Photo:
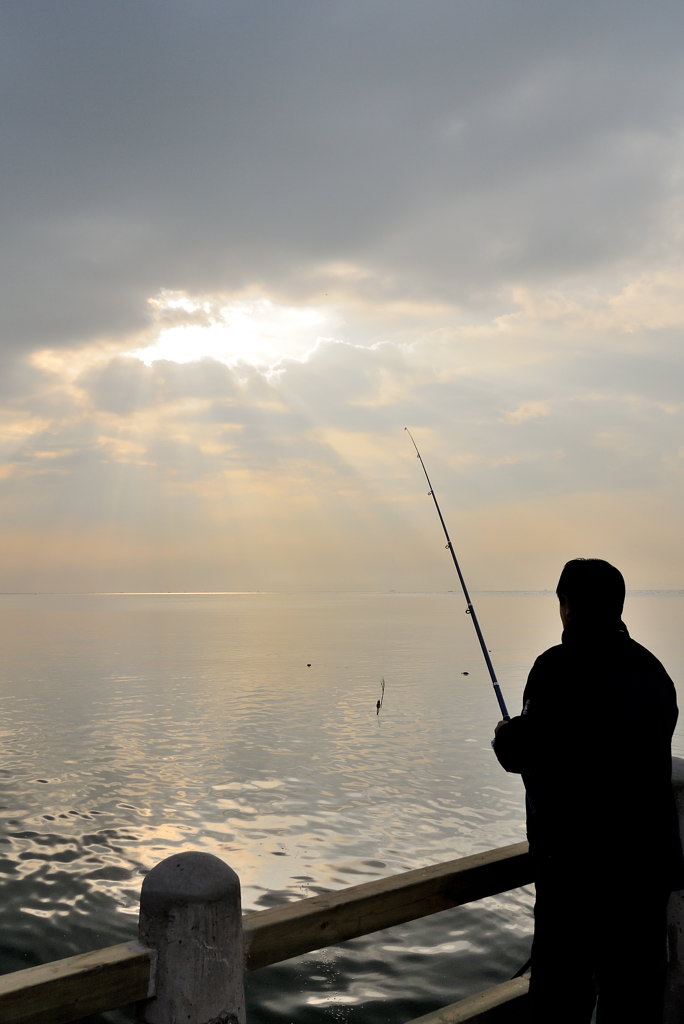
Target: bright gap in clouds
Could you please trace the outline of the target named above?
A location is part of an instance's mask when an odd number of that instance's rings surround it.
[[[149,365],[158,360],[167,360],[182,364],[210,357],[232,367],[242,363],[267,371],[286,358],[305,359],[319,341],[330,338],[333,323],[330,311],[315,307],[300,307],[278,304],[266,298],[227,301],[214,298],[197,298],[180,292],[165,292],[149,301],[159,328],[155,340],[129,354]]]

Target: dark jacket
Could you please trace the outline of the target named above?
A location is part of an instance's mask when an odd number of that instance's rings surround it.
[[[534,663],[523,695],[523,713],[500,728],[494,742],[494,751],[505,770],[522,774],[526,790],[528,836],[533,854],[565,863],[577,870],[627,878],[654,872],[672,888],[684,887],[684,871],[676,810],[671,783],[671,739],[678,715],[674,685],[659,661],[650,652],[630,638],[623,623],[601,628],[566,627],[561,644],[546,651]]]

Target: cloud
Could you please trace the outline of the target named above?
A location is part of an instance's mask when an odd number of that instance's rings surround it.
[[[3,335],[8,346],[71,345],[101,333],[119,336],[144,326],[147,298],[162,289],[233,290],[259,282],[267,293],[300,288],[313,267],[343,261],[369,266],[393,282],[396,295],[474,300],[499,289],[503,281],[537,281],[625,262],[668,234],[675,166],[681,157],[682,94],[679,45],[684,18],[680,6],[666,2],[655,19],[637,3],[582,5],[581,14],[558,3],[508,5],[502,1],[468,6],[392,1],[315,6],[307,3],[228,5],[205,1],[192,11],[183,5],[96,5],[79,1],[66,10],[57,4],[5,5],[2,18],[13,56],[5,70],[12,120],[5,135],[9,163],[4,202],[4,244],[12,255],[3,283]]]
[[[631,0],[576,5],[486,0],[477,4],[376,0],[331,4],[170,0],[166,4],[12,3],[0,10],[3,87],[8,107],[0,296],[0,453],[0,503],[11,579],[54,586],[60,575],[107,588],[107,578],[162,589],[175,572],[195,590],[240,578],[244,585],[351,585],[444,578],[425,531],[423,485],[402,427],[413,428],[446,507],[456,510],[492,585],[540,583],[560,544],[610,545],[611,522],[619,517],[620,553],[641,542],[658,578],[674,578],[678,558],[642,533],[659,501],[662,535],[676,544],[682,476],[682,109],[681,44],[684,8],[668,0],[654,12]]]
[[[523,423],[530,420],[548,416],[550,411],[550,403],[547,401],[535,401],[533,400],[522,403],[514,410],[505,414],[504,418],[509,422],[514,423]]]
[[[122,355],[89,370],[79,377],[78,384],[87,394],[97,409],[125,416],[145,407],[159,408],[188,398],[203,399],[220,398],[225,400],[236,396],[241,391],[236,375],[221,363],[209,359],[182,365],[168,361],[158,361],[147,367],[140,359]],[[261,384],[261,379],[253,376],[254,383]]]

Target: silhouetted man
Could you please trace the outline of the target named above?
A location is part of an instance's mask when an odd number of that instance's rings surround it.
[[[541,654],[531,670],[524,693],[522,715],[497,725],[493,749],[505,770],[522,774],[526,790],[528,836],[536,873],[535,923],[530,986],[530,1020],[547,1024],[589,1024],[597,998],[599,1024],[658,1024],[662,1020],[666,957],[666,906],[671,889],[684,887],[684,871],[671,778],[671,738],[678,715],[674,685],[659,661],[630,637],[621,618],[625,594],[624,578],[615,567],[599,559],[575,559],[564,566],[557,589],[563,626],[562,643]]]

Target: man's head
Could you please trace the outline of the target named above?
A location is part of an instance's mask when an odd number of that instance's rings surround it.
[[[565,626],[568,621],[586,623],[605,624],[620,622],[625,596],[625,585],[623,577],[619,570],[604,560],[578,558],[567,562],[561,574],[556,591],[561,605],[561,617]]]

